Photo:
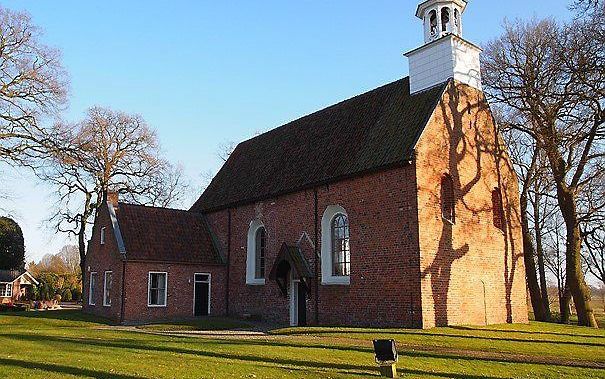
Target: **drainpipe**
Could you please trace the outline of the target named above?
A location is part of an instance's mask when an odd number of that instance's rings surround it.
[[[229,303],[230,281],[230,265],[231,243],[231,236],[232,220],[231,207],[228,210],[228,221],[227,256],[226,280],[225,296],[226,302],[226,315],[229,316]]]
[[[126,262],[124,258],[122,263],[122,265],[121,296],[121,301],[120,320],[120,324],[124,324],[125,301],[125,272]]]
[[[314,255],[315,287],[315,322],[317,326],[319,323],[319,307],[318,303],[319,297],[319,277],[318,266],[319,268],[318,259],[318,244],[319,246],[318,239],[319,232],[318,229],[318,192],[316,187],[314,190],[314,246]]]

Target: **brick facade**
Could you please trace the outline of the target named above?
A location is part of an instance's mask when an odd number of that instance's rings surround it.
[[[211,212],[205,216],[221,250],[227,258],[227,265],[203,265],[142,261],[124,261],[113,238],[108,210],[101,210],[97,216],[89,249],[84,297],[86,304],[90,271],[99,272],[94,307],[85,305],[85,311],[128,322],[191,317],[193,312],[193,273],[208,273],[212,275],[212,315],[248,315],[283,324],[289,323],[289,299],[268,276],[283,243],[298,245],[313,272],[306,304],[307,323],[311,324],[334,325],[410,327],[430,328],[437,325],[484,324],[527,321],[517,181],[509,160],[503,152],[488,105],[481,91],[450,81],[415,148],[416,156],[410,161],[317,186]],[[348,285],[322,285],[320,256],[322,236],[321,223],[323,212],[330,206],[339,206],[346,210],[350,225],[351,275]],[[267,236],[265,285],[246,285],[246,270],[248,229],[254,220],[262,222]],[[147,307],[147,278],[150,271],[168,272],[168,304],[166,308]],[[449,175],[453,184],[454,224],[443,218],[441,183],[444,175]],[[112,307],[102,307],[102,277],[105,270],[113,270]],[[502,192],[502,215],[494,216],[492,192],[497,188]],[[99,232],[101,225],[107,225],[107,244],[101,247]],[[502,219],[504,225],[494,225],[494,220]],[[125,287],[122,292],[122,271]]]
[[[418,183],[423,319],[423,327],[465,324],[488,324],[510,322],[527,322],[526,295],[517,179],[497,133],[491,112],[482,92],[456,82],[449,86],[434,113],[417,146],[416,170]],[[444,174],[450,175],[454,182],[455,210],[455,221],[453,225],[442,219],[440,183]],[[506,226],[504,232],[495,225],[492,192],[496,188],[502,189]]]
[[[95,314],[116,321],[127,323],[164,320],[187,319],[193,317],[194,273],[211,274],[210,314],[218,316],[225,314],[225,267],[216,265],[182,264],[171,262],[140,262],[124,260],[118,249],[107,208],[103,207],[98,212],[88,248],[85,282],[83,288],[83,308],[85,312]],[[148,276],[150,272],[167,272],[167,302],[165,307],[148,307]],[[107,270],[112,272],[111,306],[103,306],[104,274]],[[95,305],[89,305],[90,276],[91,272],[97,272],[96,287],[93,296]],[[100,230],[105,227],[106,241],[103,246],[100,242]],[[122,307],[122,295],[125,299]]]

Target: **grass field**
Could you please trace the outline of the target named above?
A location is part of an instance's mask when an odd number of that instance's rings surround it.
[[[395,338],[400,354],[399,373],[407,378],[605,378],[605,331],[551,324],[503,325],[480,328],[469,327],[441,328],[425,331],[398,329],[390,330],[327,328],[296,328],[275,330],[266,335],[235,335],[215,331],[222,328],[242,327],[236,322],[215,319],[208,323],[163,325],[139,329],[115,327],[75,311],[10,314],[0,314],[0,378],[182,378],[321,378],[378,377],[371,346],[373,338]],[[159,330],[171,329],[181,333],[200,328],[216,330],[211,334],[200,336],[171,336],[159,334]]]

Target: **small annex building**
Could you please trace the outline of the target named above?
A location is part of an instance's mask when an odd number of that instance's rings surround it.
[[[12,304],[27,301],[32,299],[33,291],[33,287],[39,284],[32,274],[27,271],[15,270],[0,270],[0,304]]]
[[[528,321],[517,179],[482,89],[479,58],[480,48],[462,38],[462,16],[468,3],[464,0],[426,0],[418,6],[416,15],[423,21],[424,45],[406,54],[410,62],[410,76],[352,98],[240,143],[198,200],[186,211],[136,206],[118,202],[113,194],[98,211],[86,261],[85,290],[89,299],[83,310],[125,322],[186,318],[207,315],[251,316],[268,321],[291,325],[332,325],[430,328],[434,326]]]

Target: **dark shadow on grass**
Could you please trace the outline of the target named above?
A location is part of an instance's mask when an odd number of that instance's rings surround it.
[[[401,356],[407,356],[413,358],[426,358],[443,359],[462,360],[471,362],[476,361],[495,363],[526,364],[530,364],[565,367],[576,367],[594,369],[605,369],[605,363],[590,361],[583,361],[571,359],[562,359],[566,362],[556,362],[551,359],[542,357],[533,357],[528,355],[524,355],[527,359],[504,353],[502,358],[492,357],[479,357],[469,356],[447,352],[426,351],[412,350],[406,350],[399,348],[398,351]],[[373,348],[369,347],[355,346],[329,345],[311,344],[277,341],[254,340],[217,340],[212,343],[228,345],[249,345],[283,347],[311,349],[309,348],[373,354]]]
[[[87,322],[108,325],[118,325],[110,320],[85,313],[79,310],[56,310],[54,311],[35,311],[23,312],[5,313],[1,316],[32,318],[64,321]]]
[[[516,330],[493,329],[481,328],[476,328],[465,326],[450,326],[450,328],[459,330],[477,332],[485,331],[486,332],[512,333],[526,334],[533,335],[541,335],[564,336],[584,338],[600,338],[605,339],[605,335],[592,335],[584,334],[562,333],[556,332],[538,331]]]
[[[126,379],[143,379],[146,377],[99,371],[76,367],[59,365],[48,363],[42,363],[19,360],[16,359],[0,358],[0,365],[9,366],[33,370],[39,370],[45,372],[49,372],[80,377],[99,378]]]
[[[20,334],[0,334],[0,338],[11,338],[23,340],[27,340],[41,343],[48,342],[56,342],[70,344],[82,344],[103,347],[138,350],[153,352],[165,352],[198,356],[203,356],[212,358],[238,360],[249,362],[261,362],[274,365],[286,365],[298,367],[304,367],[324,369],[368,371],[375,368],[375,366],[319,362],[315,362],[304,360],[264,357],[247,354],[233,354],[209,351],[205,350],[197,350],[177,347],[161,346],[151,346],[147,344],[135,343],[131,340],[116,342],[86,338],[74,338],[54,336],[40,336]],[[208,340],[208,345],[212,344],[219,345],[216,340]]]
[[[481,340],[494,341],[516,342],[525,343],[536,343],[557,344],[582,346],[605,347],[605,339],[603,343],[591,342],[585,342],[550,340],[543,339],[537,340],[509,337],[492,337],[476,336],[456,334],[421,332],[406,331],[400,329],[396,330],[374,331],[353,330],[341,331],[331,331],[327,330],[294,332],[290,332],[280,335],[317,335],[326,334],[337,335],[350,334],[354,335],[357,334],[361,335],[365,334],[372,335],[408,335],[421,336],[444,337]]]

